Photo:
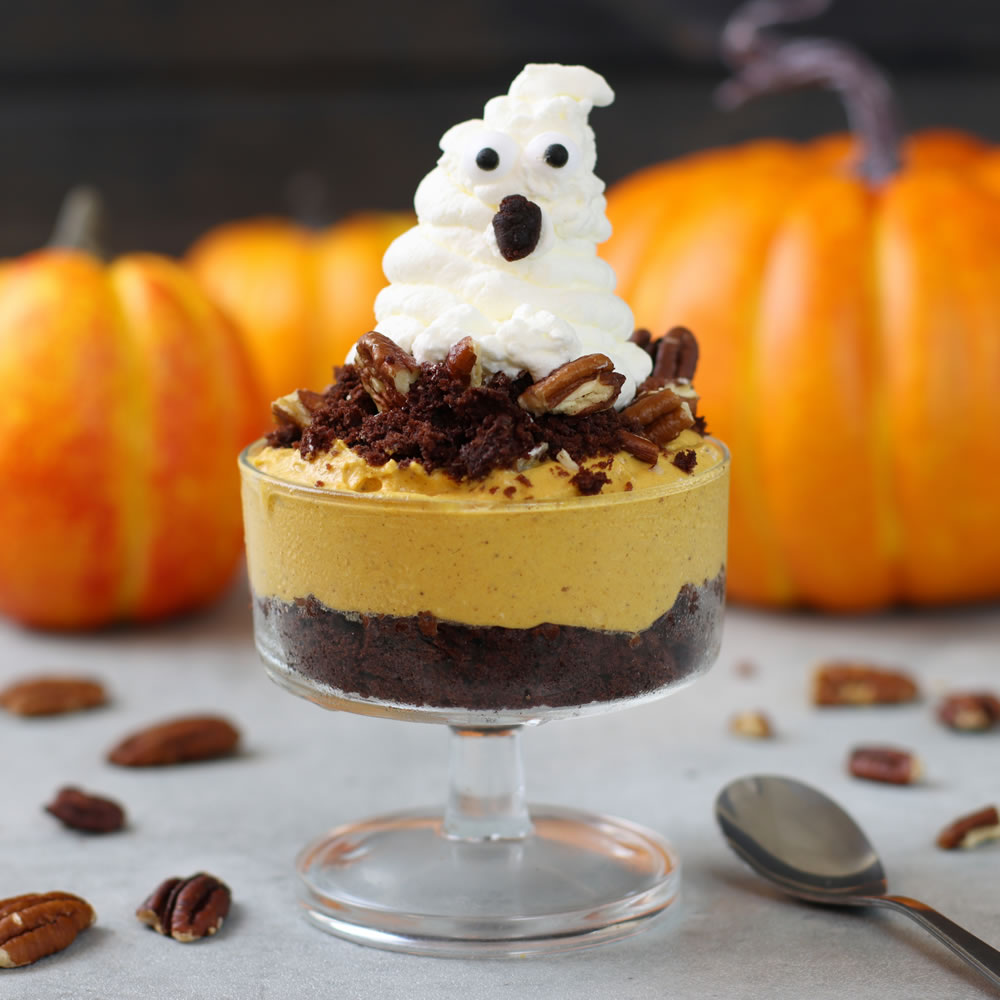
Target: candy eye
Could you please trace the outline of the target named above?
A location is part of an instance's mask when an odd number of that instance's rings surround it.
[[[500,157],[496,150],[489,146],[485,146],[477,152],[475,159],[475,163],[481,170],[492,171],[496,169],[500,163]]]
[[[568,151],[564,145],[560,143],[554,143],[546,147],[543,156],[544,161],[550,166],[556,168],[560,168],[566,165],[569,159],[569,155]]]
[[[508,173],[517,161],[520,151],[516,142],[509,136],[503,133],[488,131],[482,131],[470,139],[466,144],[463,151],[463,171],[473,185],[493,183]]]
[[[568,174],[573,172],[579,164],[581,157],[578,147],[568,136],[552,132],[547,132],[534,137],[526,148],[526,154],[531,161],[538,163],[550,170]]]

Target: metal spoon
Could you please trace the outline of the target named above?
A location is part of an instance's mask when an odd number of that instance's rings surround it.
[[[911,898],[887,894],[887,879],[880,860],[862,830],[837,803],[808,785],[786,777],[756,775],[734,780],[721,791],[715,803],[716,818],[730,846],[750,867],[788,893],[812,902],[848,906],[880,906],[904,913],[925,928],[992,983],[1000,987],[1000,952],[925,904]]]

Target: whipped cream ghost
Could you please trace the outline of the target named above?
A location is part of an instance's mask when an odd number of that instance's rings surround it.
[[[536,381],[567,361],[592,353],[605,353],[626,380],[616,404],[619,409],[628,404],[652,367],[648,353],[628,341],[634,321],[628,305],[614,294],[615,274],[596,254],[596,245],[610,237],[602,181],[595,176],[596,146],[587,118],[592,107],[610,105],[614,95],[602,76],[582,66],[528,64],[511,84],[508,94],[488,101],[482,119],[463,122],[449,129],[441,139],[442,157],[416,190],[417,225],[395,240],[384,256],[383,267],[390,284],[375,299],[376,328],[423,362],[441,361],[456,342],[469,335],[474,339],[484,369],[513,376],[526,369]]]

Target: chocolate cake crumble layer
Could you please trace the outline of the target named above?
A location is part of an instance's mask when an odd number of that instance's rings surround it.
[[[631,429],[628,422],[612,409],[572,417],[554,413],[533,416],[517,404],[517,398],[532,382],[526,374],[514,380],[499,372],[479,386],[471,386],[449,373],[443,364],[423,364],[420,377],[407,392],[406,405],[379,412],[362,385],[356,369],[351,364],[337,370],[337,380],[314,402],[308,427],[282,426],[268,436],[271,447],[296,447],[307,460],[327,450],[339,439],[372,466],[382,466],[392,458],[404,466],[416,460],[429,471],[440,468],[457,480],[483,478],[496,468],[512,468],[542,444],[551,457],[564,449],[576,463],[598,456],[612,455],[622,449],[622,431]]]
[[[687,678],[714,660],[720,635],[724,597],[724,572],[700,586],[684,585],[671,609],[640,633],[609,632],[547,623],[527,630],[492,626],[476,627],[440,621],[428,612],[412,617],[348,614],[328,608],[312,596],[287,602],[272,598],[257,598],[258,630],[274,635],[286,665],[305,678],[351,695],[409,705],[482,710],[517,709],[537,706],[560,707],[637,697]]]

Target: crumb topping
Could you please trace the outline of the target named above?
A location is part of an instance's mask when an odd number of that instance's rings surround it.
[[[611,481],[604,471],[615,454],[625,450],[653,464],[681,427],[663,434],[662,401],[669,397],[673,409],[688,413],[682,424],[703,432],[704,420],[689,413],[697,397],[689,392],[691,406],[665,387],[656,386],[636,404],[619,413],[611,405],[618,390],[605,392],[599,408],[566,412],[556,408],[567,395],[560,381],[557,403],[525,407],[526,390],[539,387],[525,371],[513,378],[499,372],[484,377],[450,356],[444,362],[417,364],[386,337],[370,333],[361,340],[369,354],[359,351],[359,361],[335,370],[335,382],[322,393],[300,390],[276,402],[274,410],[278,425],[266,439],[273,448],[296,448],[307,461],[330,450],[340,441],[374,468],[395,460],[401,467],[417,461],[428,473],[439,469],[457,481],[482,479],[498,468],[516,469],[543,457],[557,460],[581,495],[595,495]],[[568,384],[567,393],[598,379],[590,369],[600,366],[589,356],[560,369],[557,377]],[[697,454],[689,449],[673,455],[673,463],[687,473],[693,470]],[[532,484],[523,474],[517,478],[525,487]],[[582,467],[582,462],[597,459],[592,468]]]

